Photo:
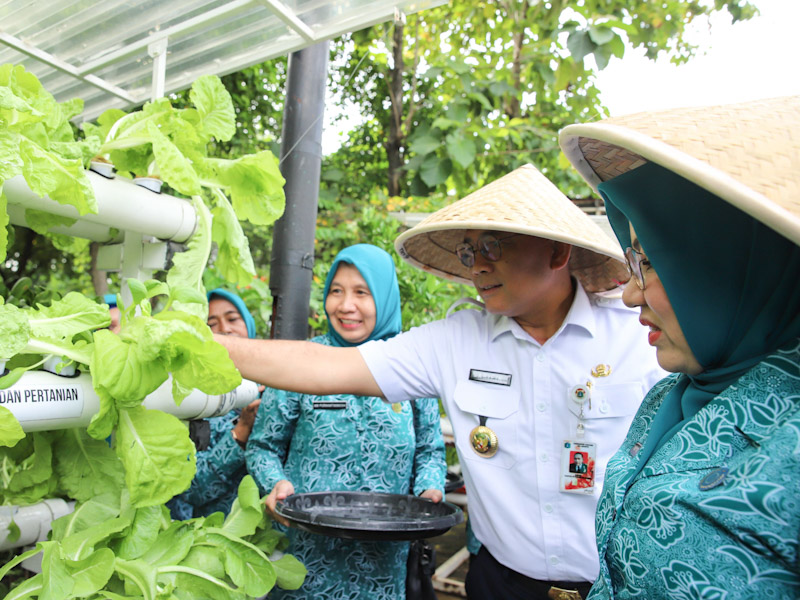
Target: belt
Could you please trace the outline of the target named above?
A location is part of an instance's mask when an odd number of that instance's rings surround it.
[[[546,581],[533,579],[519,573],[512,571],[514,579],[521,581],[538,597],[546,597],[550,600],[582,600],[587,597],[592,584],[588,582],[572,582]]]
[[[533,592],[538,597],[546,597],[550,600],[582,600],[587,597],[592,586],[592,582],[579,582],[547,581],[534,579],[507,567],[498,562],[483,545],[480,550],[481,553],[485,552],[491,559],[504,570],[507,577]]]
[[[576,589],[564,589],[552,585],[548,591],[547,595],[550,600],[583,600],[584,596]],[[588,589],[587,594],[588,596]]]

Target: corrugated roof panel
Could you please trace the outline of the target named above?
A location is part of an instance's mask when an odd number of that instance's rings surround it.
[[[85,102],[84,118],[92,119],[109,107],[125,108],[148,100],[151,96],[154,60],[148,53],[148,45],[167,37],[165,88],[166,93],[188,87],[198,77],[205,74],[223,75],[340,35],[392,19],[396,9],[410,13],[441,4],[446,0],[399,1],[368,0],[140,0],[133,2],[122,0],[0,0],[0,63],[24,64],[60,101],[80,96]]]

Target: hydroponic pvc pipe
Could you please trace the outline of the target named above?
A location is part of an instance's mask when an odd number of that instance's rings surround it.
[[[48,198],[41,198],[29,188],[23,176],[16,176],[4,182],[3,189],[10,205],[15,204],[108,227],[135,232],[164,240],[184,242],[191,236],[196,227],[196,215],[193,207],[188,201],[165,194],[155,193],[135,184],[130,180],[120,177],[109,179],[91,171],[86,171],[93,187],[98,205],[98,213],[82,215],[72,205],[63,205]]]
[[[52,521],[73,511],[74,507],[74,501],[68,502],[62,499],[48,499],[33,505],[27,506],[0,506],[0,551],[34,544],[39,541],[47,540],[47,535],[51,528]],[[15,541],[8,540],[12,520],[19,529],[20,535]]]
[[[92,386],[91,375],[82,373],[74,377],[65,377],[42,371],[29,371],[17,383],[5,390],[0,390],[0,405],[8,408],[21,424],[25,432],[52,430],[87,426],[100,407],[99,399]],[[240,386],[225,394],[213,397],[196,389],[177,406],[172,398],[172,381],[169,379],[145,399],[143,404],[146,408],[158,409],[185,420],[197,419],[218,416],[237,408],[243,408],[259,396],[257,384],[244,379]]]

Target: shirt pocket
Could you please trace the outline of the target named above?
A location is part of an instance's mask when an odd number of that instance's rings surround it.
[[[509,469],[516,463],[518,440],[518,417],[520,398],[518,390],[505,386],[501,386],[466,380],[461,380],[456,385],[453,397],[458,408],[461,412],[458,429],[456,433],[456,443],[461,457],[489,467]],[[498,452],[490,457],[485,457],[476,453],[471,444],[471,431],[480,424],[480,416],[488,417],[484,425],[496,433]]]
[[[595,383],[591,389],[591,407],[588,401],[583,404],[583,419],[588,421],[598,419],[626,418],[632,420],[645,396],[645,391],[641,383],[635,382],[628,383],[606,384],[599,385]],[[570,400],[568,405],[570,410],[577,418],[581,413],[581,406]]]
[[[588,401],[584,403],[582,419],[585,429],[585,440],[597,444],[595,479],[597,485],[601,485],[605,478],[605,470],[607,462],[623,443],[633,419],[645,395],[645,390],[641,383],[636,382],[609,384],[599,384],[595,381],[591,391],[591,408]],[[571,431],[578,424],[581,407],[577,403],[567,400],[569,409],[575,417]]]

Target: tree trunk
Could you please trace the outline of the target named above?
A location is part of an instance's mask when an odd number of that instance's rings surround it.
[[[520,25],[520,30],[515,32],[512,37],[513,45],[513,49],[511,69],[512,77],[512,85],[517,91],[516,96],[509,96],[505,104],[505,114],[510,118],[517,118],[521,117],[521,98],[522,94],[521,85],[521,56],[525,35],[524,28]],[[512,17],[518,23],[522,24],[526,22],[528,7],[528,1],[524,0],[521,4],[515,7],[519,12]],[[511,5],[507,5],[509,11],[509,15],[512,16],[511,9]]]
[[[403,55],[404,25],[400,23],[395,23],[394,27],[392,52],[393,56],[393,65],[389,72],[389,93],[391,104],[391,110],[388,139],[384,144],[388,161],[388,196],[395,196],[400,195],[400,184],[402,175],[404,134],[402,129],[403,117],[403,84],[404,60]]]

